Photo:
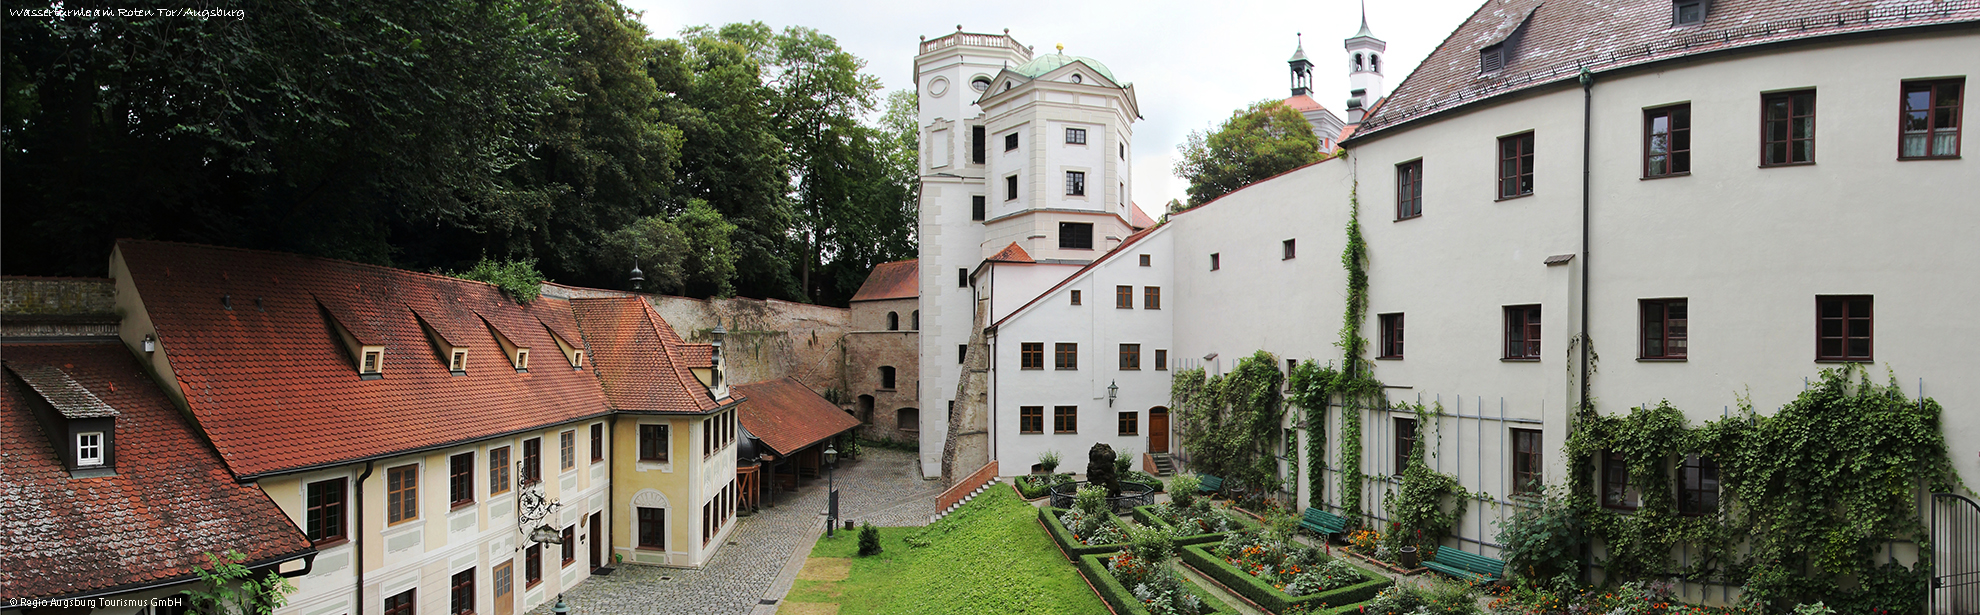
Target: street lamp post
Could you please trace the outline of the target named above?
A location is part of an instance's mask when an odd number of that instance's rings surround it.
[[[835,468],[838,451],[832,445],[828,444],[824,454],[828,476],[828,515],[827,534],[828,538],[834,536],[834,529],[838,522],[839,512],[839,506],[838,493],[835,487],[833,475]]]

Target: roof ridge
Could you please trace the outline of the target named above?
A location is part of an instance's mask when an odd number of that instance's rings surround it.
[[[1003,318],[992,323],[991,327],[997,327],[1022,314],[1049,295],[1116,256],[1125,252],[1125,248],[1136,243],[1154,233],[1168,227],[1168,224],[1158,224],[1157,226],[1135,232],[1125,239],[1122,243],[1088,264],[1073,272],[1051,287],[1035,296]]]
[[[439,273],[403,268],[391,265],[382,265],[324,256],[301,253],[210,244],[150,239],[138,239],[126,238],[117,240],[116,244],[154,244],[191,247],[197,248],[289,257],[346,264],[368,269],[381,270],[401,275],[407,274],[434,279],[474,284],[491,287],[499,291],[500,287],[491,283]],[[548,279],[544,282],[557,283]]]

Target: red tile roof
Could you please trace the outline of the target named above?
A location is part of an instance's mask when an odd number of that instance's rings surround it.
[[[117,245],[196,420],[231,470],[243,479],[422,450],[553,425],[611,411],[588,366],[578,371],[563,365],[538,363],[530,373],[517,373],[503,357],[482,317],[503,324],[523,347],[555,347],[541,321],[571,308],[565,300],[544,298],[519,306],[492,285],[442,276],[316,257],[175,243],[124,240]],[[452,323],[470,351],[464,377],[451,375],[414,316],[414,309]],[[360,380],[352,358],[325,318],[326,309],[363,341],[384,346],[382,379]]]
[[[918,260],[903,260],[877,265],[862,286],[850,300],[852,302],[908,298],[919,297],[918,278]]]
[[[612,408],[621,411],[667,413],[703,413],[722,406],[690,371],[691,364],[685,353],[685,343],[643,298],[635,296],[580,298],[570,300],[577,321],[593,356],[591,364]]]
[[[256,485],[238,483],[218,456],[205,445],[122,344],[112,342],[62,344],[14,344],[3,347],[7,369],[0,382],[0,545],[0,595],[22,599],[84,596],[193,578],[192,566],[206,564],[203,553],[240,550],[251,564],[286,561],[312,552],[301,531]],[[58,370],[88,393],[119,412],[113,437],[115,476],[72,479],[27,405],[37,395],[14,376],[17,370]]]
[[[859,421],[797,380],[785,378],[734,386],[747,399],[739,406],[738,417],[743,427],[780,455],[789,455],[808,446],[859,426]]]
[[[1543,85],[1575,81],[1583,67],[1595,73],[1724,50],[1859,32],[1980,21],[1980,3],[1973,0],[1896,0],[1865,3],[1851,0],[1715,0],[1703,25],[1672,28],[1672,3],[1624,0],[1487,0],[1410,74],[1356,131],[1357,139],[1444,110]],[[1480,49],[1505,39],[1530,12],[1530,19],[1506,68],[1480,76]]]
[[[993,262],[1031,263],[1036,261],[1023,248],[1013,241],[1005,248],[987,259],[986,260]]]
[[[1301,94],[1283,100],[1283,104],[1295,110],[1303,112],[1313,110],[1323,110],[1324,108],[1321,104],[1306,94]]]
[[[1137,230],[1149,228],[1155,225],[1156,221],[1143,210],[1139,207],[1138,203],[1132,203],[1131,207],[1130,226]]]
[[[713,344],[686,344],[682,349],[682,356],[688,368],[713,369]]]

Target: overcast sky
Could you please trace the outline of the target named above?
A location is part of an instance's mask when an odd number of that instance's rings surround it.
[[[1288,59],[1295,48],[1295,33],[1303,33],[1307,54],[1315,64],[1315,99],[1342,117],[1348,88],[1344,40],[1359,30],[1359,0],[1312,0],[1284,3],[1244,1],[931,2],[900,0],[826,1],[806,0],[626,0],[656,37],[673,38],[686,26],[758,20],[778,29],[795,25],[816,28],[868,63],[865,70],[881,79],[888,91],[913,88],[913,60],[920,36],[937,37],[957,30],[997,34],[1008,28],[1014,38],[1043,55],[1063,43],[1068,54],[1092,57],[1107,65],[1118,78],[1134,83],[1143,119],[1134,125],[1134,201],[1155,215],[1170,198],[1183,198],[1187,184],[1172,173],[1177,147],[1190,131],[1210,128],[1250,102],[1289,97]],[[1374,1],[1367,6],[1370,30],[1387,43],[1384,92],[1392,91],[1416,65],[1480,5],[1481,0]]]

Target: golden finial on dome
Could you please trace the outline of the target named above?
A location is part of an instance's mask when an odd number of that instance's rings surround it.
[[[1057,44],[1056,47],[1059,53],[1063,54],[1064,45],[1061,43],[1062,44]]]

